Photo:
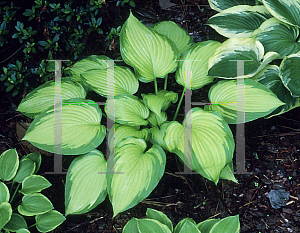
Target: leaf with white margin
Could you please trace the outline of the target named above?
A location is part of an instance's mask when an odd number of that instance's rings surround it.
[[[255,6],[256,4],[256,0],[208,0],[210,7],[214,10],[220,12],[229,8],[239,5],[246,5]]]
[[[194,220],[190,218],[184,218],[186,219],[182,219],[176,226],[174,230],[174,233],[201,233],[196,226],[196,224]]]
[[[291,110],[297,107],[300,107],[300,98],[296,98],[292,97],[289,91],[283,84],[279,75],[279,67],[275,65],[269,65],[265,67],[265,69],[258,73],[258,74],[251,78],[252,79],[259,82],[272,91],[281,101],[285,103],[285,105],[280,106],[264,118],[269,118],[273,116],[279,115]]]
[[[300,43],[297,39],[299,35],[299,29],[288,24],[284,23],[273,17],[264,22],[258,29],[253,32],[253,38],[254,38],[262,43],[266,52],[273,51],[279,53],[281,57],[292,54],[300,50]]]
[[[26,116],[33,119],[37,117],[38,115],[51,108],[54,108],[55,91],[55,87],[56,81],[52,80],[43,84],[28,94],[26,96],[19,105],[17,110]],[[64,101],[73,98],[86,98],[86,91],[80,83],[62,79],[60,88],[62,101]]]
[[[154,25],[154,30],[163,35],[167,36],[170,40],[174,42],[179,52],[179,54],[181,54],[193,44],[194,42],[192,37],[188,35],[187,31],[182,28],[175,23],[176,22],[168,21],[163,21]]]
[[[0,203],[4,202],[8,202],[10,197],[10,194],[7,186],[2,182],[0,182]]]
[[[169,106],[171,102],[174,103],[176,103],[178,99],[178,94],[171,91],[164,90],[162,90],[157,93],[158,94],[151,94],[153,93],[147,94],[141,94],[142,97],[145,104],[149,109],[160,117],[164,117],[163,114],[162,110],[164,110],[165,111]]]
[[[228,81],[226,80],[220,81],[216,84],[211,87],[208,95],[212,105],[204,109],[214,110],[220,113],[227,122],[229,124],[236,124],[248,122],[263,117],[267,115],[277,108],[285,104],[281,101],[280,101],[274,93],[262,84],[258,82],[251,79],[244,79],[243,84],[237,84],[237,80],[232,80]],[[238,106],[238,98],[244,98],[244,103],[242,106]],[[237,119],[238,112],[242,113],[243,117]],[[238,88],[241,88],[243,91],[238,92]],[[242,97],[238,95],[243,94]]]
[[[21,215],[14,213],[12,213],[10,221],[3,227],[3,229],[8,231],[15,232],[20,229],[24,228],[27,229],[27,224],[25,220]]]
[[[20,229],[15,232],[18,233],[29,233],[31,232],[27,229],[23,228]]]
[[[156,209],[147,208],[146,215],[148,219],[153,219],[158,221],[165,225],[169,228],[172,233],[173,231],[173,226],[171,221],[163,212],[155,210]]]
[[[35,193],[31,194],[23,195],[22,202],[18,207],[18,211],[21,215],[26,216],[32,216],[45,213],[53,209],[54,208],[50,200],[45,196],[39,193]]]
[[[95,149],[87,154],[76,157],[72,162],[68,170],[66,179],[65,194],[65,210],[66,216],[72,214],[80,214],[85,213],[91,210],[104,201],[107,194],[106,187],[106,167],[107,169],[106,161],[103,154],[99,151]]]
[[[261,70],[269,63],[273,60],[278,58],[279,54],[272,52],[266,53],[264,57],[264,48],[262,44],[258,41],[253,38],[230,38],[223,43],[215,52],[209,59],[208,66],[209,69],[208,74],[210,76],[228,79],[241,78],[248,78],[253,76]],[[244,74],[237,74],[237,67],[238,61],[244,61]]]
[[[253,6],[249,8],[248,7],[248,11],[250,11],[258,13],[265,17],[267,19],[272,18],[273,16],[267,9],[264,5],[255,5],[257,6]]]
[[[293,98],[294,97],[300,97],[300,80],[299,76],[300,72],[300,52],[296,53],[298,54],[293,54],[288,56],[283,59],[280,65],[279,71],[279,75],[282,81],[282,82],[285,86],[290,92]]]
[[[65,155],[75,155],[87,153],[99,146],[105,137],[106,129],[104,125],[100,125],[101,121],[102,113],[100,108],[94,101],[81,99],[71,99],[64,102],[62,106],[56,109],[56,113],[54,110],[50,110],[36,117],[28,129],[23,139],[28,141],[35,146],[46,151],[54,153],[54,135],[55,119],[60,116],[62,130],[61,134],[62,136],[61,153]]]
[[[115,97],[114,99],[112,98],[107,99],[105,107],[105,111],[107,115],[109,118],[117,123],[124,124],[126,124],[130,126],[134,126],[147,125],[148,121],[146,120],[149,115],[149,110],[144,104],[137,96],[131,95],[127,94],[129,95],[120,95]]]
[[[195,90],[200,88],[207,84],[213,82],[214,78],[208,76],[208,62],[209,58],[213,55],[216,50],[222,43],[215,41],[208,40],[210,41],[199,42],[194,45],[190,48],[182,55],[181,60],[185,60],[179,62],[179,66],[176,72],[176,79],[177,83],[185,87],[185,88]]]
[[[26,194],[30,194],[40,192],[45,189],[51,186],[52,184],[45,178],[39,175],[32,175],[30,176],[25,178],[22,183],[22,188],[19,192],[25,195]]]
[[[34,162],[30,159],[29,158],[25,158],[20,161],[18,170],[15,177],[13,178],[13,182],[16,182],[21,183],[25,178],[30,176],[34,173],[36,166]]]
[[[170,42],[168,38],[158,33],[153,29],[147,27],[141,23],[130,13],[129,17],[124,24],[121,31],[120,36],[120,49],[121,55],[124,61],[129,65],[135,68],[135,70],[144,78],[140,79],[143,82],[149,82],[153,81],[157,77],[162,77],[176,69],[177,65],[178,52],[176,47]]]
[[[35,216],[36,224],[36,228],[37,228],[39,232],[48,232],[56,228],[66,220],[66,219],[62,214],[55,210],[52,210],[48,212],[47,213]]]
[[[16,149],[10,149],[3,152],[0,157],[0,180],[7,181],[11,180],[16,174],[19,166],[19,158]]]
[[[172,233],[168,227],[160,222],[156,220],[152,219],[139,219],[133,218],[129,221],[128,221],[123,230],[123,233],[154,233],[152,232],[159,233]]]
[[[218,112],[212,111],[205,111],[200,108],[193,108],[185,115],[184,126],[174,120],[168,127],[164,139],[166,144],[170,151],[172,151],[177,154],[184,163],[192,170],[197,172],[206,178],[217,184],[221,172],[232,159],[235,146],[232,133],[228,125]]]
[[[6,202],[2,202],[4,203],[0,203],[0,231],[6,224],[7,223],[8,223],[11,218],[12,213],[12,209],[10,203]]]
[[[112,202],[114,217],[119,213],[124,211],[133,207],[150,195],[150,194],[157,185],[164,173],[166,161],[166,155],[162,148],[156,144],[146,151],[147,145],[143,139],[138,139],[132,137],[121,141],[115,148],[115,154],[114,159],[111,155],[108,160],[108,166],[113,163],[114,167],[114,173],[107,174],[107,187],[110,201]],[[124,174],[117,174],[122,173]]]
[[[89,88],[101,95],[106,97],[109,96],[116,96],[122,94],[135,94],[139,88],[139,84],[138,80],[133,73],[128,67],[122,66],[114,66],[114,70],[110,69],[94,69],[88,70],[82,73],[82,78]]]
[[[262,23],[267,19],[260,14],[256,12],[251,11],[247,10],[252,6],[243,5],[239,5],[225,10],[215,15],[208,19],[207,24],[217,31],[221,35],[228,38],[239,37],[251,37],[254,30],[258,29]]]
[[[270,13],[279,20],[288,24],[300,27],[300,1],[298,0],[262,0],[263,3]]]

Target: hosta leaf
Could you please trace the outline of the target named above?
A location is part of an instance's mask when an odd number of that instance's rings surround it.
[[[12,209],[10,203],[6,202],[2,202],[4,203],[0,203],[0,229],[2,229],[11,218],[12,213]]]
[[[20,229],[15,232],[18,233],[29,233],[31,232],[27,229],[23,228]]]
[[[188,35],[187,31],[180,27],[175,23],[171,21],[163,21],[156,24],[155,24],[153,28],[159,33],[166,36],[172,41],[174,42],[180,54],[181,54],[187,49],[194,43],[192,37]]]
[[[61,214],[58,211],[52,210],[48,212],[47,213],[35,216],[36,224],[36,228],[41,232],[48,232],[56,228],[57,227],[67,219]]]
[[[267,19],[259,13],[252,11],[248,11],[251,6],[243,5],[239,5],[225,10],[211,17],[206,23],[213,28],[220,34],[224,36],[229,38],[238,37],[251,37],[254,30],[259,28],[259,26]]]
[[[13,181],[16,182],[21,183],[26,177],[30,176],[34,173],[36,165],[35,164],[31,159],[25,158],[20,161],[19,167],[15,177],[14,177]]]
[[[91,210],[104,201],[107,194],[106,187],[106,161],[103,154],[99,150],[94,150],[89,153],[85,155],[81,155],[73,160],[68,170],[68,173],[66,179],[65,193],[65,197],[66,215],[73,214],[80,214],[85,213]]]
[[[226,232],[234,233],[238,233],[240,232],[240,228],[239,215],[234,215],[236,216],[230,216],[222,219],[214,224],[210,230],[209,233],[228,233]]]
[[[2,182],[0,182],[0,203],[4,202],[8,202],[10,197],[10,194],[8,189],[6,185]]]
[[[147,208],[147,210],[146,215],[148,219],[153,219],[158,221],[165,225],[169,228],[172,233],[173,231],[173,226],[171,221],[165,214],[160,211],[154,210],[156,209]]]
[[[41,159],[41,154],[37,153],[31,153],[27,155],[26,154],[25,158],[30,159],[34,162],[36,166],[35,169],[34,173],[36,174],[38,171],[40,167],[42,158]]]
[[[237,84],[237,80],[225,81],[227,80],[220,81],[216,84],[212,86],[209,92],[209,98],[212,104],[209,109],[218,111],[229,124],[237,124],[251,121],[256,119],[267,115],[280,106],[285,104],[279,100],[275,94],[263,85],[251,79],[245,79],[243,84]],[[244,98],[244,103],[238,107],[238,99]],[[243,112],[243,117],[238,119],[237,118],[238,112]],[[238,92],[238,88],[242,88],[243,91]],[[238,96],[242,93],[242,96]]]
[[[72,99],[65,102],[62,107],[55,110],[50,110],[40,115],[33,121],[28,129],[24,138],[22,139],[28,141],[37,147],[44,150],[54,153],[54,133],[59,134],[55,137],[62,137],[62,144],[57,146],[61,146],[62,154],[69,155],[74,155],[87,153],[99,146],[105,137],[105,126],[100,125],[102,113],[98,105],[92,101],[80,99]],[[61,121],[62,133],[54,132],[55,123],[58,117]]]
[[[229,8],[239,5],[248,5],[255,6],[256,4],[256,0],[208,0],[209,4],[212,9],[220,12]]]
[[[204,233],[207,233],[205,232],[209,233],[211,228],[218,222],[221,220],[218,219],[208,219],[204,221],[203,221],[196,225],[199,230]]]
[[[146,119],[148,120],[150,125],[153,127],[160,126],[163,122],[167,121],[167,115],[163,110],[160,115],[155,114],[157,113],[151,112],[150,111],[149,117]]]
[[[85,83],[93,90],[99,94],[103,96],[107,97],[107,95],[112,96],[116,96],[122,94],[134,94],[137,92],[139,85],[138,80],[133,73],[129,68],[120,66],[116,66],[112,72],[110,69],[94,69],[88,70],[82,73],[82,77]]]
[[[154,233],[152,232],[159,233],[172,233],[169,228],[165,225],[156,220],[152,219],[140,219],[132,218],[125,226],[123,230],[123,233]]]
[[[113,99],[111,98],[106,101],[105,111],[110,119],[118,123],[122,124],[126,124],[130,126],[134,126],[147,125],[148,123],[149,122],[145,119],[149,116],[149,110],[138,98],[138,97],[131,95],[121,95],[117,96]]]
[[[299,0],[262,0],[263,3],[272,15],[281,21],[294,26],[300,27],[300,4]]]
[[[17,111],[18,111],[31,118],[35,118],[46,110],[54,107],[55,89],[55,81],[51,80],[43,84],[31,92],[23,99],[18,107]],[[86,98],[86,92],[82,85],[69,80],[62,80],[60,88],[61,90],[61,97],[63,101],[73,98]]]
[[[25,195],[26,194],[30,194],[40,192],[45,189],[51,186],[52,184],[45,178],[39,175],[33,175],[24,179],[22,183],[22,189],[18,192],[20,192]]]
[[[232,160],[234,148],[235,147],[232,132],[227,124],[220,114],[214,111],[210,112],[199,108],[193,108],[186,114],[184,126],[177,122],[172,122],[168,127],[164,139],[169,151],[172,151],[177,154],[184,163],[192,170],[196,171],[203,176],[217,184],[221,172],[228,163]]]
[[[19,166],[19,158],[16,149],[10,149],[3,152],[0,157],[0,180],[7,181],[11,180],[15,175]]]
[[[54,208],[52,204],[49,199],[45,196],[39,193],[33,193],[35,194],[30,194],[24,195],[22,199],[22,203],[18,206],[18,210],[21,215],[28,216],[32,216],[45,213],[53,209]]]
[[[202,87],[207,84],[213,82],[214,78],[208,76],[208,62],[209,58],[213,55],[216,49],[222,44],[216,41],[207,41],[203,42],[200,42],[194,45],[185,52],[181,58],[181,60],[185,60],[179,62],[179,67],[176,73],[176,79],[177,83],[185,87],[185,88],[194,90]]]
[[[283,84],[279,75],[279,67],[275,65],[268,65],[266,68],[250,79],[256,80],[272,91],[278,98],[280,100],[286,104],[281,106],[280,106],[268,115],[266,117],[268,118],[273,116],[282,114],[292,109],[300,106],[300,98],[296,98],[292,97],[289,91]]]
[[[141,23],[130,13],[129,17],[123,26],[120,35],[120,47],[121,55],[124,61],[129,65],[135,68],[135,69],[143,78],[139,80],[144,82],[148,82],[153,81],[157,77],[162,77],[169,73],[174,71],[177,66],[178,51],[175,46],[172,46],[168,38],[164,36],[159,34],[153,29],[148,28]]]
[[[220,179],[224,179],[234,181],[232,182],[238,183],[238,182],[234,176],[233,164],[232,160],[229,164],[227,164],[220,174]]]
[[[299,53],[290,55],[284,58],[281,63],[280,66],[279,75],[282,81],[285,86],[290,92],[293,97],[300,97],[300,80],[299,76],[300,68],[300,51]]]
[[[162,148],[168,151],[169,151],[169,149],[164,140],[164,137],[167,129],[170,123],[171,122],[165,122],[160,127],[153,127],[150,129],[151,135],[150,143],[151,141],[151,143],[160,145]]]
[[[107,163],[114,163],[114,173],[109,173],[107,176],[108,191],[109,197],[113,207],[114,216],[121,212],[131,208],[147,197],[157,185],[164,173],[166,161],[166,157],[165,153],[161,147],[157,145],[153,145],[150,149],[146,151],[147,145],[143,139],[131,138],[123,140],[116,146],[114,159],[111,155]],[[122,172],[124,174],[118,174],[118,172]]]
[[[194,220],[190,218],[184,218],[186,219],[182,219],[176,226],[174,230],[174,233],[202,233],[197,229],[196,224]]]
[[[300,44],[297,40],[299,33],[299,29],[290,25],[284,23],[273,17],[264,22],[258,29],[254,31],[253,36],[254,38],[262,43],[266,52],[273,51],[279,53],[281,57],[300,51]]]
[[[21,215],[14,213],[12,213],[10,221],[4,226],[4,229],[8,231],[16,232],[18,230],[23,228],[27,229],[27,224],[25,220]]]

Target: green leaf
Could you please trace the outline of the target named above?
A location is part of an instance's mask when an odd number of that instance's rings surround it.
[[[22,199],[22,203],[18,206],[18,210],[21,215],[28,216],[32,216],[45,213],[53,209],[54,208],[52,204],[48,198],[43,195],[39,193],[33,193],[35,194],[30,194],[24,195]]]
[[[47,213],[35,216],[36,224],[36,228],[41,232],[48,232],[54,229],[64,222],[66,219],[62,214],[55,210],[52,210],[48,212]]]
[[[256,4],[256,0],[208,0],[209,4],[212,9],[220,12],[229,8],[239,5],[248,5],[255,6]]]
[[[188,35],[187,31],[180,27],[175,23],[171,21],[163,21],[154,25],[153,29],[159,33],[167,37],[172,41],[174,42],[179,52],[179,54],[181,54],[191,46],[194,42],[192,37]]]
[[[31,92],[23,99],[18,107],[17,111],[18,111],[31,118],[35,118],[46,110],[54,108],[55,98],[55,89],[58,89],[55,87],[56,81],[52,80],[43,84]],[[86,98],[86,92],[80,83],[76,83],[68,80],[66,81],[62,81],[60,86],[58,90],[61,94],[62,102],[72,98]]]
[[[166,161],[166,157],[165,153],[161,147],[157,145],[153,145],[150,149],[146,151],[147,145],[143,139],[138,139],[133,137],[121,141],[115,148],[115,156],[110,156],[108,160],[108,171],[114,170],[114,172],[107,175],[108,194],[113,207],[114,217],[119,213],[131,208],[135,206],[149,195],[157,185],[164,173]],[[124,174],[117,174],[120,172]]]
[[[300,27],[300,4],[299,0],[262,0],[263,3],[270,13],[279,20],[288,24]]]
[[[31,232],[27,229],[23,228],[20,229],[15,232],[18,233],[29,233]]]
[[[28,141],[37,147],[44,150],[54,153],[54,134],[59,134],[55,137],[61,137],[61,144],[55,145],[61,147],[61,153],[65,155],[75,155],[87,153],[99,146],[102,142],[105,136],[106,127],[101,125],[100,125],[102,114],[101,110],[95,102],[89,100],[77,99],[71,99],[64,102],[62,107],[59,107],[56,111],[50,110],[37,116],[31,124],[26,133],[23,139]],[[59,118],[61,122],[62,132],[54,132],[57,118]]]
[[[171,233],[170,229],[165,225],[156,220],[152,219],[140,219],[132,218],[125,226],[123,230],[123,233],[154,233],[152,232],[159,233]]]
[[[120,35],[120,47],[121,55],[124,61],[129,65],[135,68],[135,69],[142,77],[139,79],[144,82],[148,82],[153,81],[157,77],[162,77],[176,69],[177,65],[178,52],[175,46],[172,46],[169,41],[166,37],[159,34],[153,29],[148,28],[141,23],[130,13],[129,17],[123,26]]]
[[[26,177],[30,176],[34,173],[35,169],[35,164],[32,160],[28,159],[25,158],[20,161],[19,167],[15,177],[13,178],[13,182],[16,182],[21,183]]]
[[[10,197],[10,194],[7,186],[2,182],[0,182],[0,203],[4,202],[8,202]]]
[[[157,113],[151,112],[150,113],[147,119],[149,122],[150,126],[154,127],[159,126],[164,122],[167,121],[167,115],[163,110],[160,115],[155,114]]]
[[[279,100],[275,94],[263,85],[253,80],[249,79],[245,79],[243,83],[237,83],[237,80],[225,81],[220,81],[216,84],[212,86],[209,92],[209,98],[212,104],[208,109],[218,111],[229,124],[236,124],[248,122],[263,117],[267,115],[280,106],[285,104]],[[238,105],[238,100],[242,100],[242,104]],[[236,118],[240,113],[243,117]]]
[[[204,177],[212,181],[217,184],[221,172],[224,168],[232,159],[235,146],[232,133],[228,125],[218,112],[212,111],[213,112],[205,111],[200,108],[193,108],[186,114],[184,123],[182,125],[176,121],[169,123],[164,139],[169,151],[176,153],[185,164],[192,170],[196,171]]]
[[[181,60],[179,63],[179,67],[176,72],[176,79],[177,83],[185,87],[185,88],[195,90],[200,88],[207,84],[213,82],[214,78],[208,76],[208,64],[209,58],[213,55],[216,49],[222,44],[216,41],[203,41],[205,42],[200,42],[194,45],[185,52],[181,58]]]
[[[19,192],[25,195],[28,194],[30,194],[40,192],[45,189],[51,186],[52,184],[45,178],[39,175],[31,175],[23,180],[22,184],[22,188]]]
[[[263,23],[261,25],[258,29],[254,31],[253,36],[254,38],[262,43],[266,52],[274,51],[281,55],[281,57],[300,51],[300,44],[297,40],[299,33],[299,29],[288,24],[284,23],[273,17],[269,19]]]
[[[124,124],[126,124],[130,126],[134,126],[147,125],[148,123],[149,122],[145,119],[149,116],[149,109],[143,104],[141,100],[138,99],[138,97],[131,95],[120,95],[113,98],[111,98],[107,99],[105,107],[105,111],[107,115],[109,118],[117,123]]]
[[[0,229],[2,229],[6,224],[11,219],[12,211],[11,205],[7,202],[4,202],[0,204]]]
[[[15,232],[20,229],[24,228],[27,229],[27,224],[25,220],[21,215],[14,213],[12,213],[10,221],[5,225],[3,229],[9,231]]]
[[[89,88],[93,90],[99,94],[106,97],[109,96],[115,96],[123,94],[135,94],[139,88],[139,84],[138,80],[133,73],[128,67],[121,66],[107,69],[94,69],[88,70],[82,73],[82,78]]]
[[[199,230],[204,233],[209,233],[211,228],[218,222],[221,220],[215,219],[208,219],[204,221],[203,221],[196,225]]]
[[[31,159],[35,164],[36,165],[34,173],[36,174],[38,171],[40,167],[42,158],[41,159],[41,155],[38,153],[31,153],[27,155],[26,154],[25,158]]]
[[[232,182],[238,183],[238,182],[234,176],[233,164],[232,160],[229,164],[227,164],[220,174],[220,179],[224,179],[234,181]]]
[[[207,22],[208,26],[209,25],[219,33],[225,37],[231,38],[236,37],[242,38],[243,37],[251,37],[254,30],[259,28],[259,26],[267,19],[263,16],[257,12],[250,11],[251,6],[243,5],[238,5],[240,6],[235,6],[225,10],[211,17]]]
[[[172,233],[173,231],[173,226],[171,221],[165,214],[160,211],[154,210],[156,209],[147,208],[147,210],[146,215],[148,219],[152,219],[156,220],[165,225],[169,228]]]
[[[197,229],[196,224],[194,220],[190,218],[186,218],[182,220],[175,226],[174,233],[202,233]]]
[[[106,187],[106,161],[103,154],[99,150],[94,150],[89,153],[85,155],[82,155],[73,160],[68,170],[68,173],[66,178],[65,195],[65,199],[66,215],[75,214],[80,214],[85,213],[91,210],[104,201],[107,194]]]
[[[282,81],[282,82],[285,86],[290,92],[293,97],[300,97],[300,81],[299,77],[300,67],[300,52],[296,53],[298,54],[293,54],[288,56],[283,59],[280,65],[279,75]]]
[[[0,157],[0,180],[7,181],[11,180],[16,174],[19,166],[19,158],[16,149],[10,149],[3,152]]]
[[[236,216],[231,216],[224,218],[219,221],[215,223],[209,232],[210,233],[229,233],[227,232],[234,233],[238,233],[240,232],[240,228],[239,215],[234,215]]]
[[[164,139],[166,131],[168,127],[171,123],[172,122],[165,122],[160,125],[160,129],[159,127],[154,127],[150,128],[151,136],[150,142],[154,144],[158,144],[159,145],[164,149],[168,151],[169,151],[169,149],[166,144]]]

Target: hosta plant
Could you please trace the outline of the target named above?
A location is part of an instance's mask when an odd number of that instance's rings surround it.
[[[148,208],[146,214],[147,218],[141,219],[132,218],[125,226],[122,233],[133,233],[131,232],[142,233],[152,232],[161,233],[220,233],[224,232],[229,233],[239,233],[240,229],[239,216],[237,215],[228,217],[221,219],[209,219],[196,224],[194,220],[190,218],[186,218],[182,220],[173,229],[173,225],[170,219],[163,213],[154,209]]]
[[[50,200],[40,192],[52,185],[45,177],[36,174],[40,168],[41,162],[41,155],[37,153],[32,153],[25,156],[19,161],[19,157],[17,153],[16,149],[10,149],[0,154],[0,233],[2,229],[6,232],[14,232],[25,233],[30,232],[28,229],[33,226],[28,227],[26,222],[23,216],[27,217],[34,216],[36,223],[34,224],[39,232],[49,232],[64,222],[65,218],[62,214],[55,210]],[[21,201],[16,201],[17,194],[23,195]]]
[[[217,184],[220,178],[237,182],[233,174],[233,155],[235,147],[234,138],[228,124],[244,123],[266,116],[285,104],[269,89],[251,77],[259,75],[279,55],[274,52],[265,53],[262,43],[254,38],[243,39],[239,38],[232,38],[222,43],[215,41],[206,41],[194,43],[188,33],[172,22],[162,22],[152,27],[147,27],[138,21],[131,12],[120,33],[120,48],[122,59],[127,64],[122,65],[103,55],[92,55],[76,63],[71,69],[71,77],[63,77],[61,81],[49,81],[27,95],[19,105],[18,110],[33,120],[24,138],[40,149],[65,155],[78,155],[69,167],[66,179],[65,194],[66,215],[86,213],[103,201],[107,195],[113,207],[113,216],[135,206],[149,195],[157,185],[164,173],[166,162],[166,153],[174,153],[188,168]],[[198,107],[187,109],[184,118],[177,122],[177,115],[185,94],[205,86],[210,84],[209,99],[211,104],[205,108]],[[93,91],[106,99],[106,106],[102,110],[94,100],[86,99],[86,93]],[[245,64],[244,83],[240,83],[241,75],[237,75],[237,66],[235,61],[228,65],[228,60],[240,60],[252,60]],[[181,96],[170,90],[169,80],[173,80],[184,87]],[[140,93],[139,85],[147,86],[154,84],[155,93]],[[105,156],[98,147],[104,140],[106,134],[109,157]],[[107,128],[100,124],[104,110],[108,121]],[[167,110],[170,104],[178,105],[175,114]],[[157,79],[164,79],[164,87],[159,87]],[[237,98],[245,100],[242,106],[237,104]],[[53,103],[58,94],[60,99],[53,108]],[[242,113],[244,117],[238,117]]]

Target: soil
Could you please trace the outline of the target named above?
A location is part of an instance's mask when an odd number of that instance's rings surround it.
[[[245,124],[245,150],[246,156],[245,169],[250,174],[235,174],[239,184],[222,179],[217,186],[199,175],[177,174],[183,171],[183,166],[174,154],[168,154],[165,173],[158,185],[149,197],[136,206],[118,215],[112,220],[112,208],[108,198],[101,204],[89,213],[80,215],[68,216],[66,221],[52,232],[97,233],[106,233],[121,232],[126,223],[133,217],[144,218],[147,208],[152,208],[164,212],[172,221],[176,225],[182,218],[193,218],[197,223],[209,218],[222,218],[233,215],[240,214],[241,232],[255,233],[260,232],[300,232],[300,180],[299,176],[300,170],[299,152],[300,148],[300,108],[269,119],[259,119]],[[164,20],[172,20],[184,27],[197,41],[212,39],[221,41],[225,40],[204,24],[213,13],[206,0],[174,1],[176,5],[163,11],[156,1],[148,1],[135,1],[137,6],[132,11],[145,23],[154,23]],[[12,98],[5,90],[1,82],[0,131],[0,153],[11,148],[16,148],[20,156],[30,153],[29,149],[21,143],[16,130],[17,124],[30,123],[30,119],[15,111],[20,100]],[[42,153],[42,163],[39,174],[44,175],[53,185],[42,192],[52,201],[56,210],[64,213],[64,174],[45,174],[53,171],[53,157]],[[280,190],[281,188],[290,194],[285,206],[274,210],[267,195],[272,190]],[[200,92],[193,92],[192,100],[205,101],[207,88]],[[120,25],[127,19],[122,14],[128,14],[129,9],[123,7],[118,19],[114,23]],[[66,171],[73,157],[63,156],[63,170]],[[172,90],[178,93],[182,90],[180,86],[175,85]],[[108,51],[108,53],[118,53],[117,48],[116,51]],[[235,132],[235,127],[231,125],[233,132]],[[99,148],[104,152],[105,148]],[[117,12],[110,12],[111,15]],[[174,112],[174,108],[169,110]]]

